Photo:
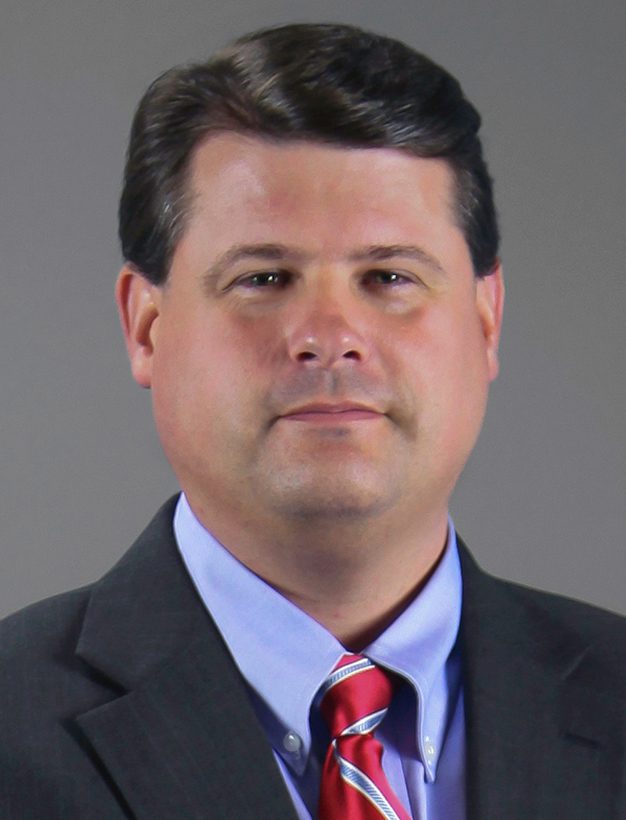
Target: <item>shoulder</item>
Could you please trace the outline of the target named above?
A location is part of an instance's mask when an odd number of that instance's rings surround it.
[[[69,724],[75,714],[110,700],[112,687],[106,682],[89,673],[75,651],[90,593],[90,586],[53,597],[30,606],[0,621],[0,697],[4,706],[0,711],[0,734],[2,741],[0,752],[0,791],[19,789],[25,794],[38,783],[36,773],[46,767],[50,770],[60,766],[60,777],[70,777],[69,767],[65,776],[63,766],[72,764],[75,774],[82,764],[76,757]]]
[[[575,627],[582,634],[590,637],[595,634],[606,634],[614,631],[618,634],[624,634],[626,630],[626,618],[618,614],[586,602],[574,599],[563,595],[534,588],[505,579],[489,576],[493,583],[499,587],[502,595],[509,599],[513,605],[525,611],[528,617],[532,618],[538,626],[560,625],[567,628]]]
[[[508,598],[514,611],[523,618],[538,643],[558,635],[563,642],[567,636],[575,637],[583,645],[589,647],[598,662],[610,665],[612,672],[619,675],[626,693],[626,618],[618,614],[587,603],[561,595],[531,588],[507,580],[493,579],[501,588],[503,596]]]
[[[503,618],[520,618],[533,624],[538,628],[561,625],[565,628],[574,628],[590,636],[598,632],[615,632],[622,635],[626,629],[626,618],[618,614],[579,600],[534,588],[492,575],[480,567],[464,543],[459,538],[459,554],[462,572],[464,597],[472,609],[483,610],[494,615],[494,608],[500,609]]]
[[[609,691],[626,700],[626,618],[596,606],[561,595],[532,588],[510,581],[491,576],[479,567],[465,546],[461,544],[460,551],[464,588],[463,594],[464,632],[468,644],[491,645],[496,644],[503,651],[532,658],[544,666],[560,668],[565,675],[568,667],[573,672],[575,666],[579,682]]]
[[[125,691],[119,680],[92,664],[79,652],[87,624],[91,624],[91,637],[103,659],[123,654],[120,666],[126,667],[128,654],[144,657],[149,648],[144,640],[145,626],[164,605],[167,611],[160,624],[158,647],[166,644],[174,617],[165,600],[177,566],[170,535],[172,506],[165,506],[133,546],[105,576],[93,584],[37,602],[0,621],[0,738],[0,816],[35,817],[30,801],[47,804],[51,817],[82,816],[84,806],[92,807],[83,814],[95,817],[118,817],[106,785],[83,748],[84,741],[77,723],[78,716],[107,706]],[[133,611],[141,621],[134,633],[129,627]],[[162,575],[162,586],[154,589]],[[40,794],[41,800],[35,801],[34,794]],[[171,558],[160,558],[160,551]]]
[[[0,675],[8,668],[16,669],[14,664],[32,662],[37,658],[50,660],[73,653],[79,634],[92,587],[90,585],[42,600],[0,620]]]
[[[133,545],[103,577],[91,584],[42,600],[0,620],[0,685],[3,685],[5,673],[15,679],[10,671],[21,665],[51,665],[58,669],[72,662],[79,663],[75,655],[88,609],[105,592],[101,624],[114,621],[117,637],[123,637],[123,619],[128,613],[123,607],[135,607],[142,594],[147,595],[163,574],[171,579],[173,547],[172,519],[177,497],[174,496],[165,503]]]
[[[63,718],[110,697],[110,685],[92,675],[76,652],[92,587],[88,586],[52,597],[29,606],[0,621],[0,697],[11,707],[0,711],[0,722],[5,740],[14,735],[26,738],[34,729],[34,715],[38,716],[41,727],[59,718]]]

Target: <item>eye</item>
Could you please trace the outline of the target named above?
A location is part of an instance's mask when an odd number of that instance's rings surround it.
[[[277,270],[271,270],[257,272],[243,276],[236,280],[232,286],[242,287],[246,289],[280,289],[285,287],[291,280],[291,275],[287,271]]]
[[[378,269],[373,269],[366,272],[363,278],[364,283],[368,286],[393,288],[416,283],[409,276],[394,270]]]

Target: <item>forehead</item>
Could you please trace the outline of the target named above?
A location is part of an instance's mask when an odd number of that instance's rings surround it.
[[[353,149],[306,142],[274,142],[229,133],[210,137],[197,148],[192,158],[189,179],[191,208],[187,231],[205,231],[216,240],[239,239],[244,233],[248,241],[280,241],[323,246],[328,253],[345,245],[406,243],[427,238],[439,243],[452,233],[461,234],[454,217],[454,177],[448,165],[444,160],[418,158],[398,150],[382,148]]]

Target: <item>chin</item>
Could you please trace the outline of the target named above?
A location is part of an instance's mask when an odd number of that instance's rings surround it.
[[[389,482],[380,477],[375,481],[364,481],[362,475],[360,481],[348,481],[345,476],[335,474],[315,481],[303,480],[303,476],[288,476],[283,473],[280,482],[270,482],[265,484],[265,493],[269,505],[277,512],[286,518],[313,521],[348,521],[354,519],[367,519],[383,513],[393,505],[394,495],[389,489]]]

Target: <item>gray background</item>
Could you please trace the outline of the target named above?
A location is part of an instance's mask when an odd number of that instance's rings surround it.
[[[174,63],[201,57],[243,31],[278,22],[321,20],[354,22],[406,40],[455,72],[484,116],[484,137],[499,201],[508,292],[501,376],[495,386],[483,436],[458,489],[453,511],[458,526],[482,563],[494,572],[625,612],[626,437],[625,306],[625,14],[623,1],[427,2],[365,0],[350,3],[285,1],[99,0],[62,1],[2,0],[0,39],[0,548],[0,613],[99,576],[120,556],[175,484],[159,448],[150,417],[149,395],[135,386],[129,373],[111,296],[119,261],[115,216],[125,142],[133,109],[150,79]]]

